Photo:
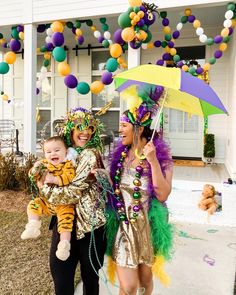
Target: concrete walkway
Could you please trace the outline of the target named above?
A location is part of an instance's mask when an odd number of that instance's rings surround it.
[[[236,254],[236,227],[229,227],[212,225],[184,223],[175,223],[175,250],[172,261],[166,265],[166,270],[171,278],[171,284],[169,288],[162,287],[157,280],[154,280],[154,286],[153,295],[233,295],[235,276]],[[101,295],[119,295],[118,288],[108,284],[108,289],[101,279],[100,282],[101,287],[100,292]],[[79,284],[75,293],[77,295],[82,295],[82,284]]]

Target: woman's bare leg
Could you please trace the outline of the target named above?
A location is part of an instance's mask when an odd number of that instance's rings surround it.
[[[153,278],[152,274],[151,267],[148,266],[144,264],[140,264],[142,265],[139,265],[138,270],[140,286],[141,290],[142,288],[146,291],[143,293],[141,294],[147,295],[151,295],[153,290]]]
[[[117,266],[117,273],[120,285],[120,291],[119,295],[136,295],[139,285],[138,273],[138,269],[123,267]]]

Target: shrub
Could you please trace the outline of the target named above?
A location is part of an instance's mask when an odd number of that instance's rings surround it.
[[[205,134],[204,141],[204,157],[207,158],[214,158],[215,156],[215,138],[214,134]]]
[[[33,166],[33,164],[37,159],[34,155],[30,154],[25,154],[22,156],[24,157],[19,160],[16,155],[12,153],[5,154],[7,155],[0,154],[0,191],[7,190],[25,190],[29,192],[30,190],[28,176],[29,169]]]

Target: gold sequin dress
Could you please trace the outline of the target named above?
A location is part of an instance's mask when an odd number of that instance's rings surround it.
[[[76,175],[72,182],[67,186],[62,187],[46,185],[43,186],[42,193],[49,202],[55,205],[62,205],[75,204],[77,218],[76,221],[76,227],[77,239],[83,238],[87,232],[90,232],[94,229],[96,229],[105,224],[106,220],[104,212],[104,205],[100,201],[100,193],[95,176],[91,174],[91,170],[96,169],[103,168],[103,166],[99,152],[94,149],[86,148],[78,156],[77,160],[78,164],[76,171]]]
[[[151,266],[154,261],[154,253],[152,244],[151,239],[151,234],[150,227],[148,219],[148,194],[147,190],[148,182],[148,176],[142,176],[140,180],[141,180],[141,186],[140,188],[141,196],[140,200],[142,204],[142,209],[140,209],[138,216],[135,222],[131,223],[125,224],[125,222],[120,222],[113,249],[112,257],[114,262],[118,265],[124,267],[136,268],[140,264],[145,264]],[[133,201],[134,186],[133,181],[135,177],[136,172],[134,168],[130,168],[124,167],[124,169],[121,178],[120,187],[123,197],[125,204],[126,216],[130,219],[132,212],[131,205]]]

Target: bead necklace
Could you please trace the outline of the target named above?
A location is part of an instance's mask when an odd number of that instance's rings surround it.
[[[121,154],[119,161],[117,164],[116,170],[114,178],[115,186],[115,195],[116,201],[115,205],[119,216],[120,221],[124,221],[127,225],[129,222],[135,222],[137,218],[142,205],[140,201],[141,196],[140,189],[140,188],[142,184],[140,180],[142,176],[143,172],[143,160],[140,160],[138,165],[135,169],[136,171],[135,175],[135,179],[133,180],[133,184],[135,185],[133,194],[132,211],[130,220],[129,221],[125,211],[125,205],[121,192],[120,188],[121,174],[123,169],[123,165],[124,161],[128,154],[129,148],[129,146],[126,146],[124,150]]]

